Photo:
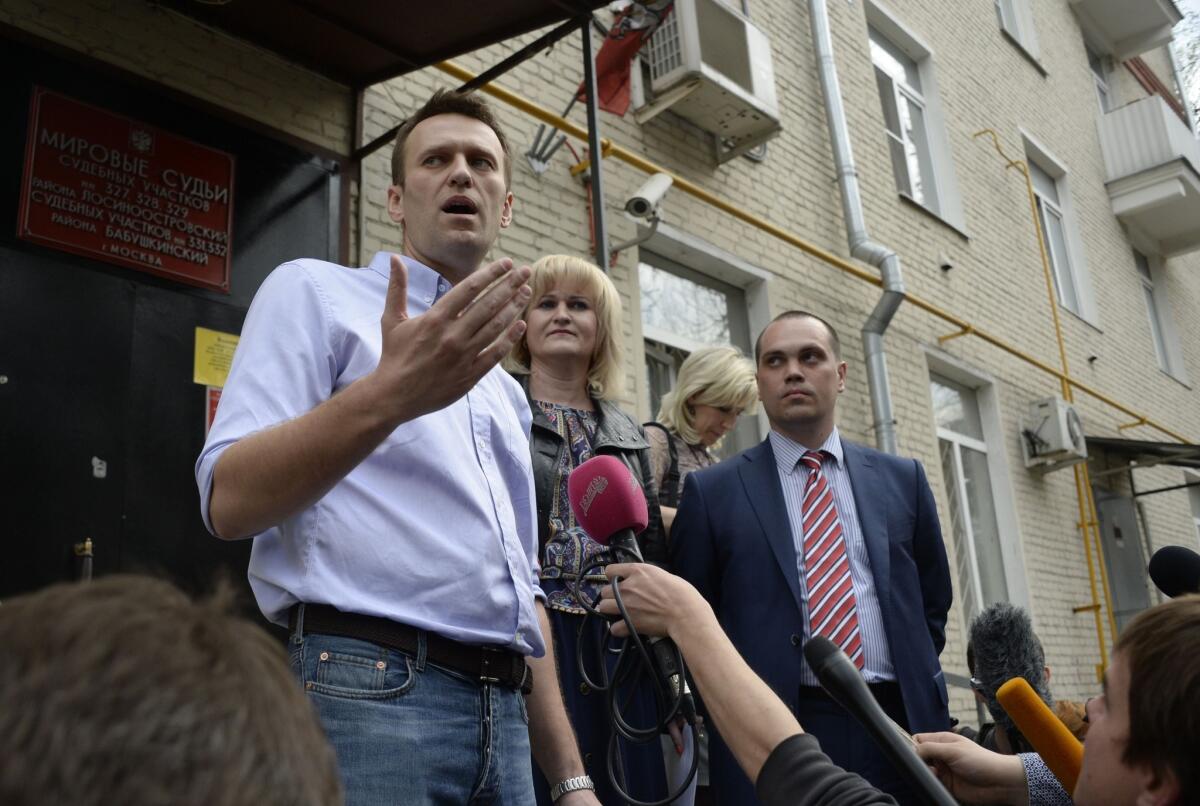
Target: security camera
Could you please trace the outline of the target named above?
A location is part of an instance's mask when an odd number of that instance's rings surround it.
[[[673,183],[673,179],[670,175],[663,173],[656,173],[640,186],[626,203],[625,210],[630,214],[639,218],[649,219],[653,217],[660,203]]]

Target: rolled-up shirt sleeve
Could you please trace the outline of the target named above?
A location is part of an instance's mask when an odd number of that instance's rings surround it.
[[[309,272],[297,263],[285,263],[273,271],[264,282],[250,306],[211,430],[194,468],[200,499],[201,516],[207,529],[215,534],[209,513],[215,467],[223,451],[243,437],[305,414],[330,397],[337,382],[337,362],[333,332],[333,320],[324,294]]]

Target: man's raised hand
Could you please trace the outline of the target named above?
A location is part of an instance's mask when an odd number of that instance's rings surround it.
[[[381,359],[375,374],[399,423],[445,407],[461,397],[505,356],[525,331],[525,323],[518,318],[532,293],[526,283],[532,271],[526,265],[516,269],[508,257],[494,262],[469,275],[420,316],[410,319],[407,309],[407,271],[398,255],[391,256],[391,273],[381,321],[382,341]]]

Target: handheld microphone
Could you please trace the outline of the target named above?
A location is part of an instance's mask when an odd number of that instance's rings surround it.
[[[1165,595],[1172,598],[1189,593],[1200,593],[1200,554],[1181,546],[1167,546],[1156,551],[1149,562],[1148,573],[1157,588]]]
[[[1068,793],[1073,793],[1081,769],[1083,754],[1083,746],[1034,691],[1025,679],[1019,677],[1008,680],[997,691],[995,697]]]
[[[912,742],[886,714],[871,694],[859,670],[842,650],[826,637],[819,636],[808,639],[804,648],[805,658],[828,694],[860,722],[895,768],[900,772],[916,794],[926,802],[935,806],[958,806],[956,802],[916,753]]]
[[[643,491],[627,466],[614,456],[602,455],[585,461],[571,472],[568,479],[568,496],[575,519],[588,535],[601,544],[610,546],[636,562],[644,562],[635,536],[646,529],[649,520],[647,503]]]
[[[647,503],[641,487],[628,468],[618,458],[602,454],[586,461],[571,471],[568,480],[568,495],[571,508],[579,525],[598,543],[612,547],[621,559],[631,562],[645,562],[635,536],[646,529],[649,520]],[[653,637],[649,641],[660,677],[667,684],[672,696],[678,697],[685,718],[692,724],[695,720],[695,705],[680,664],[678,651],[670,639]]]

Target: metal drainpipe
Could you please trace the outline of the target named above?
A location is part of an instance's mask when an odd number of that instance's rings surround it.
[[[899,257],[894,251],[870,239],[867,231],[860,192],[834,60],[827,6],[825,0],[809,0],[810,16],[819,76],[825,103],[825,108],[851,256],[879,268],[884,291],[862,329],[868,383],[876,432],[876,443],[879,449],[890,454],[897,454],[896,431],[884,349],[884,334],[905,296]]]

